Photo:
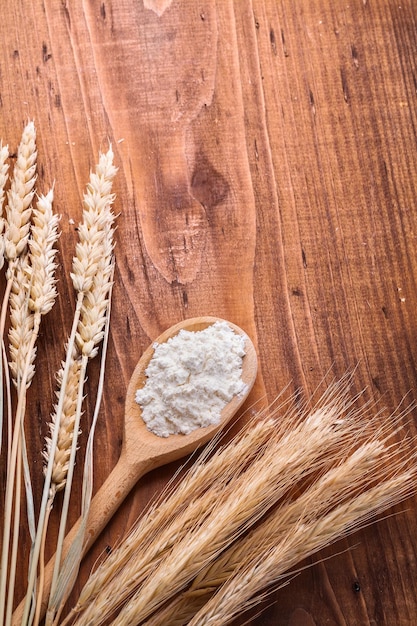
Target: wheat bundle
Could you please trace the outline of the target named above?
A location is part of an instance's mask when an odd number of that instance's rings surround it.
[[[201,489],[200,472],[210,470],[211,464],[218,461],[218,453],[211,459],[197,462],[194,469],[186,478],[187,490],[193,485],[194,496],[184,509],[178,505],[181,500],[181,485],[168,497],[140,521],[136,528],[90,578],[68,620],[79,626],[89,624],[100,625],[113,616],[114,625],[148,623],[154,625],[187,623],[216,590],[242,567],[242,555],[247,555],[249,564],[256,555],[261,559],[299,525],[299,519],[308,502],[320,518],[329,513],[349,496],[358,495],[370,488],[370,469],[384,485],[392,478],[384,469],[394,449],[398,451],[397,464],[390,469],[404,478],[407,489],[398,491],[400,499],[410,488],[413,472],[407,473],[406,465],[415,458],[405,443],[395,449],[388,441],[392,420],[381,423],[381,414],[369,418],[370,405],[360,409],[355,406],[356,398],[349,398],[346,387],[335,385],[326,393],[319,406],[305,413],[292,409],[282,416],[257,416],[256,422],[222,449],[222,471],[212,479],[208,489]],[[247,460],[240,452],[240,445],[250,440],[252,429],[255,435]],[[310,483],[300,498],[294,497],[300,487]],[[250,528],[264,518],[257,531],[250,532]],[[387,502],[395,501],[392,492]]]

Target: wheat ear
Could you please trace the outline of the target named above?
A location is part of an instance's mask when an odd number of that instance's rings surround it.
[[[199,511],[204,515],[204,504],[201,497],[209,490],[215,488],[217,483],[230,480],[231,467],[236,471],[254,458],[277,429],[276,420],[266,418],[249,428],[245,428],[226,446],[217,450],[207,463],[202,462],[202,456],[191,467],[173,490],[169,492],[169,497],[154,503],[139,520],[128,536],[90,576],[79,597],[72,614],[88,611],[82,619],[87,622],[89,618],[89,611],[99,613],[106,604],[105,598],[101,608],[99,594],[111,581],[117,594],[141,583],[146,576],[160,561],[175,542],[179,541],[194,524]],[[125,565],[134,559],[136,566],[133,575],[124,569]],[[113,597],[113,602],[118,599]],[[211,502],[207,500],[210,507]]]
[[[74,422],[76,410],[78,389],[80,376],[80,359],[74,353],[70,363],[66,391],[62,408],[60,424],[58,436],[58,444],[55,451],[53,468],[51,479],[51,490],[54,494],[60,491],[64,488],[66,480],[72,442],[74,431]],[[55,411],[52,415],[52,420],[49,426],[50,432],[50,436],[46,438],[46,445],[43,454],[46,465],[51,454],[51,438],[53,434],[55,426],[57,405],[55,405]],[[58,389],[62,385],[65,363],[62,363],[61,368],[57,374]]]
[[[367,523],[378,514],[391,507],[408,497],[415,491],[416,472],[414,468],[385,480],[373,487],[341,504],[322,516],[315,518],[313,511],[304,511],[295,525],[277,545],[261,554],[255,562],[250,563],[246,562],[227,582],[201,609],[188,623],[189,626],[205,626],[230,623],[234,617],[257,603],[263,598],[262,591],[267,587],[282,580],[282,575],[289,571],[304,559],[339,539],[348,535]]]
[[[303,477],[304,478],[340,454],[340,450],[348,441],[352,446],[352,431],[343,432],[342,424],[336,424],[340,416],[329,408],[314,412],[300,427],[269,447],[262,457],[256,460],[238,480],[234,481],[214,505],[210,517],[202,524],[196,523],[196,528],[181,542],[173,547],[171,552],[120,613],[116,623],[122,626],[144,620],[164,602],[187,584],[205,564],[215,559],[225,547],[256,522]],[[327,453],[323,456],[323,445]],[[299,454],[304,447],[305,454]]]
[[[410,445],[390,446],[386,440],[372,436],[369,440],[365,436],[365,441],[344,459],[340,458],[335,466],[317,477],[307,489],[294,499],[285,499],[254,529],[247,535],[241,537],[211,564],[200,571],[189,588],[166,605],[146,622],[146,626],[161,626],[168,623],[173,626],[186,625],[213,595],[219,587],[246,565],[259,559],[292,532],[306,511],[313,511],[317,518],[326,514],[331,509],[362,490],[369,488],[370,478],[381,481],[389,478],[392,473],[400,473],[410,461]],[[381,434],[375,424],[375,435]]]
[[[46,196],[40,196],[33,210],[28,252],[19,258],[12,279],[12,291],[10,296],[11,312],[11,325],[9,335],[11,360],[10,367],[15,384],[18,390],[18,400],[16,414],[16,424],[22,423],[17,436],[23,436],[23,424],[26,402],[25,397],[26,391],[32,380],[35,369],[34,363],[36,354],[35,343],[37,339],[42,316],[50,311],[56,299],[55,260],[59,217],[53,213],[52,207],[53,199],[52,189]],[[9,589],[7,613],[7,624],[11,621],[13,595]],[[16,557],[17,543],[13,542],[12,554]],[[19,522],[19,516],[16,510],[15,519],[15,527]],[[30,485],[30,476],[28,476],[25,484]],[[16,489],[20,489],[20,485],[16,485]],[[15,567],[12,560],[11,568]]]
[[[16,467],[21,465],[23,426],[26,403],[26,391],[33,378],[36,349],[35,345],[38,335],[41,319],[52,307],[56,296],[54,272],[56,266],[54,262],[56,251],[54,246],[58,237],[57,223],[59,218],[52,213],[53,192],[49,192],[47,196],[39,198],[34,214],[29,251],[16,258],[9,279],[11,284],[10,301],[10,327],[9,336],[11,361],[10,366],[12,377],[18,392],[18,396],[6,491],[6,502],[10,504],[15,477]],[[14,570],[16,565],[17,543],[17,530],[19,523],[19,510],[16,506],[14,522],[15,529],[12,548],[10,580],[14,580]],[[10,623],[13,603],[13,590],[10,585],[8,593],[8,602],[6,612],[6,624]],[[20,493],[20,480],[16,487],[16,498]],[[9,526],[11,518],[8,511],[5,517]],[[29,489],[30,479],[28,475],[26,482]]]
[[[111,147],[106,154],[101,154],[95,173],[91,174],[84,200],[83,220],[79,227],[79,241],[73,263],[73,271],[71,275],[75,289],[83,295],[75,339],[75,347],[80,356],[80,376],[75,421],[66,481],[62,513],[61,515],[54,569],[50,594],[50,605],[48,609],[47,623],[53,621],[53,616],[58,609],[59,601],[54,598],[59,574],[72,484],[72,480],[81,414],[81,403],[83,396],[83,387],[88,361],[96,356],[99,345],[103,339],[113,272],[114,230],[113,226],[115,218],[112,209],[115,195],[111,193],[113,179],[117,171],[113,163],[113,153]],[[86,255],[91,257],[90,263],[84,264]]]
[[[26,252],[30,226],[31,205],[34,194],[34,187],[36,179],[36,161],[37,157],[36,144],[36,133],[34,124],[31,120],[24,129],[18,149],[16,162],[12,174],[10,188],[7,192],[7,203],[5,209],[5,216],[1,223],[4,230],[2,241],[2,247],[4,251],[4,257],[8,262],[6,291],[5,289],[0,317],[0,335],[3,339],[8,302],[13,283],[13,279],[19,257]],[[5,164],[2,163],[3,177]],[[4,151],[1,157],[5,157]]]
[[[9,264],[6,275],[7,280],[0,317],[0,335],[3,341],[7,307],[12,289],[19,257],[26,251],[30,225],[31,204],[34,193],[34,187],[36,176],[36,134],[33,122],[29,122],[24,129],[18,149],[17,157],[12,176],[10,188],[7,193],[7,202],[5,213],[3,241],[4,245],[4,255]],[[19,464],[18,458],[21,447],[21,413],[24,406],[24,399],[21,399],[17,406],[8,463],[8,474],[6,484],[4,522],[1,565],[0,586],[0,619],[4,618],[9,552],[9,547],[13,502],[13,494],[15,487],[16,468]],[[15,526],[19,521],[15,518]],[[9,596],[14,593],[11,589]]]
[[[36,179],[36,162],[37,158],[36,143],[36,132],[34,123],[31,121],[25,126],[18,149],[16,162],[13,171],[10,188],[7,193],[6,218],[4,237],[5,243],[5,257],[12,266],[9,277],[16,259],[26,250],[29,236],[31,212],[31,205],[34,194],[34,187]]]
[[[111,147],[106,154],[101,154],[95,172],[90,174],[90,180],[83,201],[83,220],[79,228],[79,242],[77,243],[71,276],[74,286],[77,291],[77,301],[63,369],[52,431],[47,446],[47,457],[44,485],[36,535],[32,549],[32,559],[29,571],[27,592],[23,607],[22,622],[27,621],[31,607],[33,591],[36,579],[36,574],[39,560],[43,561],[41,554],[42,546],[46,532],[48,512],[51,506],[51,498],[56,490],[53,486],[52,477],[54,473],[55,453],[58,445],[62,413],[66,398],[68,379],[74,357],[75,343],[85,295],[92,288],[97,269],[109,247],[105,242],[112,229],[114,218],[110,208],[115,197],[111,193],[112,181],[117,169],[113,166],[113,153]],[[77,403],[71,452],[68,466],[65,486],[66,490],[69,484],[68,475],[72,472],[73,458],[72,452],[75,448],[79,428],[78,424],[81,413],[81,398],[77,397]],[[78,393],[82,395],[83,373],[81,365]]]
[[[139,521],[126,538],[90,577],[85,586],[71,615],[85,611],[84,615],[79,615],[77,624],[88,624],[90,618],[96,620],[111,612],[133,593],[167,553],[195,524],[199,517],[199,507],[202,512],[217,499],[214,489],[222,488],[242,472],[263,453],[265,446],[286,436],[291,429],[299,427],[303,420],[305,407],[296,405],[293,398],[283,401],[281,393],[270,406],[256,414],[231,442],[217,450],[208,462],[204,462],[207,452],[200,455],[176,487],[162,502],[155,503]],[[354,402],[349,400],[345,383],[328,386],[326,393],[318,402],[332,404],[341,416]],[[210,446],[207,453],[210,457]]]
[[[220,494],[211,488],[202,497],[199,502],[205,501],[201,509],[209,511],[202,520],[198,512],[188,525],[187,532],[181,541],[175,542],[147,579],[140,586],[128,584],[133,580],[136,584],[136,571],[143,565],[139,557],[137,562],[132,558],[123,572],[115,572],[114,579],[95,599],[94,606],[100,606],[107,615],[114,609],[137,590],[135,598],[135,619],[143,620],[154,610],[191,580],[204,563],[214,559],[223,548],[251,525],[287,491],[291,489],[296,476],[308,475],[337,453],[341,445],[351,446],[357,432],[356,422],[348,414],[343,421],[339,406],[335,409],[329,406],[313,411],[304,421],[295,411],[292,420],[294,428],[280,428],[278,424],[285,424],[285,417],[276,422],[277,437],[272,433],[263,447],[254,453],[252,463],[243,463],[244,469],[239,475],[223,484],[220,478]],[[111,601],[108,614],[104,602],[105,596]],[[119,589],[118,582],[123,579],[126,583],[126,589]],[[93,617],[100,621],[104,615],[97,612]],[[76,624],[89,623],[80,616]],[[173,514],[172,528],[176,526],[177,518]],[[113,596],[116,584],[119,595]],[[231,464],[228,470],[236,468],[236,464]],[[299,455],[303,448],[306,455]],[[225,459],[226,468],[229,462]]]

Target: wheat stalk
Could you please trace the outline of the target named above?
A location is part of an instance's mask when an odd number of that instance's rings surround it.
[[[234,469],[238,468],[233,449],[224,458],[224,466],[229,479],[225,482],[219,479],[218,489],[213,489],[213,485],[198,498],[194,498],[195,508],[187,507],[189,518],[186,523],[169,508],[170,498],[165,509],[169,524],[165,523],[161,532],[155,536],[151,532],[149,543],[136,544],[124,569],[120,570],[112,559],[106,579],[101,572],[99,579],[108,581],[96,594],[82,594],[76,609],[85,609],[85,614],[77,617],[76,624],[100,623],[137,590],[140,607],[137,617],[143,619],[190,580],[203,564],[215,558],[223,547],[252,524],[287,491],[291,489],[296,479],[308,475],[339,454],[341,447],[351,448],[358,433],[358,423],[355,419],[356,413],[340,389],[327,398],[329,405],[312,411],[304,420],[297,411],[289,411],[287,422],[285,416],[275,421],[275,432],[270,424],[266,429],[268,435],[262,442],[262,447],[252,449],[250,462],[241,461],[242,469],[232,478]],[[169,550],[158,549],[159,540],[164,549],[169,534],[176,540],[170,543]],[[131,545],[129,537],[124,547],[127,554]],[[198,512],[199,508],[208,512],[201,517]],[[146,521],[141,532],[145,534]],[[198,494],[198,478],[195,483]],[[218,515],[223,519],[220,525]]]
[[[305,511],[277,545],[260,553],[258,558],[250,563],[246,561],[227,582],[200,610],[188,623],[189,626],[205,626],[231,623],[234,617],[254,605],[262,599],[262,592],[265,588],[280,581],[283,575],[304,559],[339,539],[350,534],[368,522],[378,514],[408,497],[415,491],[416,472],[414,468],[385,480],[337,506],[332,510],[322,516],[316,518],[312,509]],[[118,621],[118,625],[122,626],[125,622]],[[309,503],[314,507],[314,502]]]
[[[196,523],[196,528],[187,535],[182,542],[174,546],[170,553],[137,592],[132,600],[134,607],[134,615],[133,622],[141,621],[147,617],[171,596],[179,592],[197,573],[205,564],[216,558],[224,548],[257,521],[272,506],[289,491],[297,481],[315,471],[332,456],[339,454],[343,443],[343,434],[341,428],[332,429],[336,416],[329,410],[322,413],[318,411],[307,420],[300,429],[268,449],[238,480],[234,481],[221,497],[213,505],[210,517],[202,524]],[[130,602],[119,615],[117,624],[130,624],[129,617],[124,622],[124,617],[128,615]],[[326,446],[326,458],[323,460],[323,445]]]
[[[40,196],[33,212],[28,252],[18,259],[12,279],[12,288],[10,296],[10,327],[9,336],[11,360],[10,368],[18,393],[15,427],[13,437],[21,438],[26,404],[25,397],[26,391],[32,380],[35,369],[34,363],[36,354],[35,343],[37,339],[42,317],[50,311],[56,299],[55,259],[59,217],[53,213],[52,207],[53,199],[52,189],[46,196]],[[16,531],[12,549],[11,574],[8,579],[13,580],[13,573],[17,551],[17,529],[19,522],[19,513],[16,509],[14,524]],[[6,622],[11,623],[13,593],[10,583]],[[16,483],[16,501],[20,501],[20,481]],[[30,484],[29,475],[25,483]],[[18,449],[22,449],[19,441]]]
[[[104,315],[98,315],[107,305],[104,284],[107,280],[107,294],[110,287],[110,271],[105,264],[112,264],[113,236],[113,228],[114,216],[111,209],[115,197],[111,192],[112,182],[117,170],[113,164],[113,153],[110,147],[106,154],[101,154],[95,172],[91,172],[90,179],[83,200],[83,220],[78,229],[79,237],[73,261],[71,277],[78,295],[71,333],[67,344],[66,357],[59,377],[60,387],[45,454],[46,465],[44,485],[36,535],[32,548],[32,558],[29,571],[29,580],[23,608],[22,623],[27,621],[31,607],[31,598],[36,579],[36,573],[39,561],[43,564],[43,550],[49,514],[58,485],[53,478],[59,475],[59,484],[65,487],[64,502],[57,551],[57,568],[59,568],[63,537],[63,530],[66,522],[78,434],[85,375],[86,361],[95,355],[95,347],[103,336],[98,324],[104,324]],[[61,430],[61,425],[64,409],[74,408],[74,378],[70,378],[70,373],[74,374],[74,360],[80,358],[77,386],[75,412],[71,418],[68,414],[64,418],[68,421]],[[77,339],[87,327],[89,331],[90,345],[79,355]],[[92,313],[92,298],[91,293],[95,293],[95,299],[102,298],[102,303]],[[64,463],[58,469],[56,463],[59,458],[64,459]],[[35,625],[39,618],[39,600],[35,620]],[[38,597],[38,601],[43,593],[40,585]],[[65,435],[63,440],[59,438],[60,433]],[[73,423],[73,433],[68,433]]]
[[[11,359],[10,369],[18,392],[17,405],[8,465],[6,487],[0,592],[0,615],[4,615],[4,595],[7,584],[6,578],[14,491],[16,500],[20,502],[20,467],[23,460],[22,454],[27,448],[22,444],[24,415],[26,404],[26,391],[33,377],[36,351],[35,344],[38,334],[41,317],[51,309],[56,296],[54,281],[55,265],[54,261],[55,251],[53,247],[57,239],[57,217],[52,214],[53,192],[39,199],[34,223],[30,224],[34,191],[37,152],[34,122],[29,122],[23,131],[8,197],[4,237],[5,256],[8,260],[7,281],[0,322],[2,335],[4,331],[6,306],[9,299],[11,310],[9,335]],[[20,517],[19,507],[15,505],[14,526],[10,563],[8,599],[6,610],[6,624],[10,624],[14,591],[14,573],[16,565],[18,529]],[[27,252],[28,241],[32,225],[33,247]],[[24,481],[30,491],[30,475]]]
[[[101,611],[106,605],[105,598],[102,608],[98,595],[111,580],[117,593],[125,592],[128,586],[138,585],[159,562],[168,551],[195,523],[196,516],[205,514],[202,496],[210,490],[215,489],[218,482],[226,483],[230,480],[232,471],[237,472],[254,458],[277,429],[276,420],[266,419],[244,429],[226,446],[216,450],[209,463],[203,463],[203,456],[194,464],[167,498],[153,504],[130,532],[128,537],[121,543],[89,578],[80,595],[73,613],[80,613],[85,610]],[[136,565],[134,573],[124,570],[125,565],[134,558]],[[207,499],[206,505],[211,506],[211,500]],[[89,620],[88,612],[83,620]]]
[[[4,146],[0,140],[0,270],[4,264],[4,248],[5,246],[3,233],[5,225],[5,220],[3,216],[3,209],[5,197],[5,188],[8,178],[8,172],[9,166],[7,162],[9,155],[8,145]],[[3,380],[3,365],[5,365],[5,381],[7,406],[10,406],[10,399],[8,396],[10,381],[8,375],[7,358],[4,358],[5,350],[3,336],[1,336],[0,374],[0,379]],[[3,385],[0,385],[0,454],[3,446],[4,397]],[[8,411],[8,434],[7,457],[10,455],[11,435],[11,411]]]
[[[63,505],[60,523],[54,571],[50,594],[51,601],[48,610],[47,622],[52,622],[54,613],[58,610],[60,601],[53,597],[58,582],[71,490],[73,473],[81,413],[81,403],[83,396],[83,387],[88,361],[97,355],[99,345],[103,338],[109,304],[109,295],[112,284],[113,269],[114,231],[113,225],[115,218],[112,209],[115,196],[111,192],[113,179],[117,171],[113,163],[113,153],[111,147],[106,154],[101,154],[95,173],[91,173],[90,180],[84,199],[83,221],[79,228],[79,241],[73,263],[72,279],[75,289],[83,294],[75,339],[75,345],[81,360],[77,407]],[[86,255],[90,255],[92,263],[87,264],[83,263]]]
[[[4,264],[4,253],[5,243],[3,234],[5,226],[5,219],[3,216],[3,208],[5,197],[5,186],[7,182],[8,178],[8,174],[9,166],[7,162],[9,155],[8,145],[4,146],[2,142],[0,142],[0,270]]]
[[[200,571],[188,589],[176,597],[147,621],[146,626],[161,626],[168,623],[172,626],[186,625],[220,587],[246,564],[252,563],[270,550],[291,533],[306,511],[312,511],[316,518],[323,516],[334,507],[353,495],[369,487],[370,479],[382,481],[403,470],[415,455],[410,452],[410,445],[389,445],[387,440],[377,438],[383,433],[375,426],[375,439],[373,435],[345,458],[341,456],[336,465],[321,475],[300,495],[292,499],[286,499],[277,507],[254,529],[247,535],[241,537],[211,564]]]

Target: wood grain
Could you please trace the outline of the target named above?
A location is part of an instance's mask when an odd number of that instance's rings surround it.
[[[33,118],[37,126],[40,168],[37,188],[43,193],[55,181],[56,208],[61,214],[59,303],[43,324],[37,359],[37,374],[30,391],[27,433],[30,444],[36,493],[40,495],[42,478],[40,453],[53,399],[54,375],[62,356],[75,302],[69,277],[83,190],[100,149],[112,142],[119,171],[116,182],[118,222],[116,280],[106,387],[95,447],[95,489],[102,484],[120,455],[125,389],[140,354],[164,329],[187,317],[216,314],[246,329],[258,347],[260,374],[250,401],[266,396],[271,401],[286,384],[310,394],[322,380],[330,380],[357,366],[354,389],[367,388],[367,397],[380,398],[390,411],[404,399],[417,399],[417,209],[416,92],[417,8],[413,0],[311,0],[307,2],[284,0],[73,0],[13,0],[2,13],[0,24],[0,135],[15,151],[25,120]],[[417,623],[417,504],[411,499],[392,516],[319,554],[320,563],[305,570],[268,600],[260,617],[255,611],[246,623],[279,626],[342,625],[405,626]],[[106,547],[114,545],[178,465],[155,470],[138,486],[86,558],[73,597]],[[82,442],[88,431],[99,365],[91,363]],[[19,563],[23,591],[27,543]],[[51,547],[58,518],[52,520]],[[416,412],[411,415],[410,431],[414,430]],[[73,506],[70,523],[80,514]]]

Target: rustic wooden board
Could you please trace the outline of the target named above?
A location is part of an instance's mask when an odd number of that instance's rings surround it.
[[[42,474],[40,452],[53,399],[54,375],[61,359],[75,301],[69,275],[84,187],[99,151],[112,142],[119,171],[116,183],[118,221],[117,261],[106,389],[96,438],[95,486],[102,484],[120,454],[125,388],[140,354],[161,331],[187,316],[218,315],[243,327],[257,344],[261,371],[251,401],[264,396],[271,400],[286,385],[311,393],[322,380],[337,377],[357,366],[354,391],[367,387],[366,396],[379,398],[392,411],[408,393],[408,401],[416,400],[417,380],[417,98],[417,6],[413,0],[279,0],[14,0],[4,4],[0,26],[0,136],[15,150],[25,121],[32,117],[37,125],[40,169],[37,189],[44,192],[55,181],[56,208],[61,214],[59,303],[45,321],[38,349],[37,375],[30,391],[28,432],[37,494],[41,493]],[[307,562],[322,561],[305,570],[267,602],[263,613],[244,623],[300,626],[343,625],[404,626],[417,623],[417,505],[413,499],[395,510],[404,512],[365,529]],[[175,470],[173,464],[150,474],[127,500],[84,563],[75,594],[106,546],[113,546]],[[83,434],[85,440],[93,405],[92,395],[87,398]],[[91,393],[97,380],[98,365],[93,362],[88,376]],[[74,506],[70,522],[79,515]],[[50,529],[56,533],[56,516]]]

